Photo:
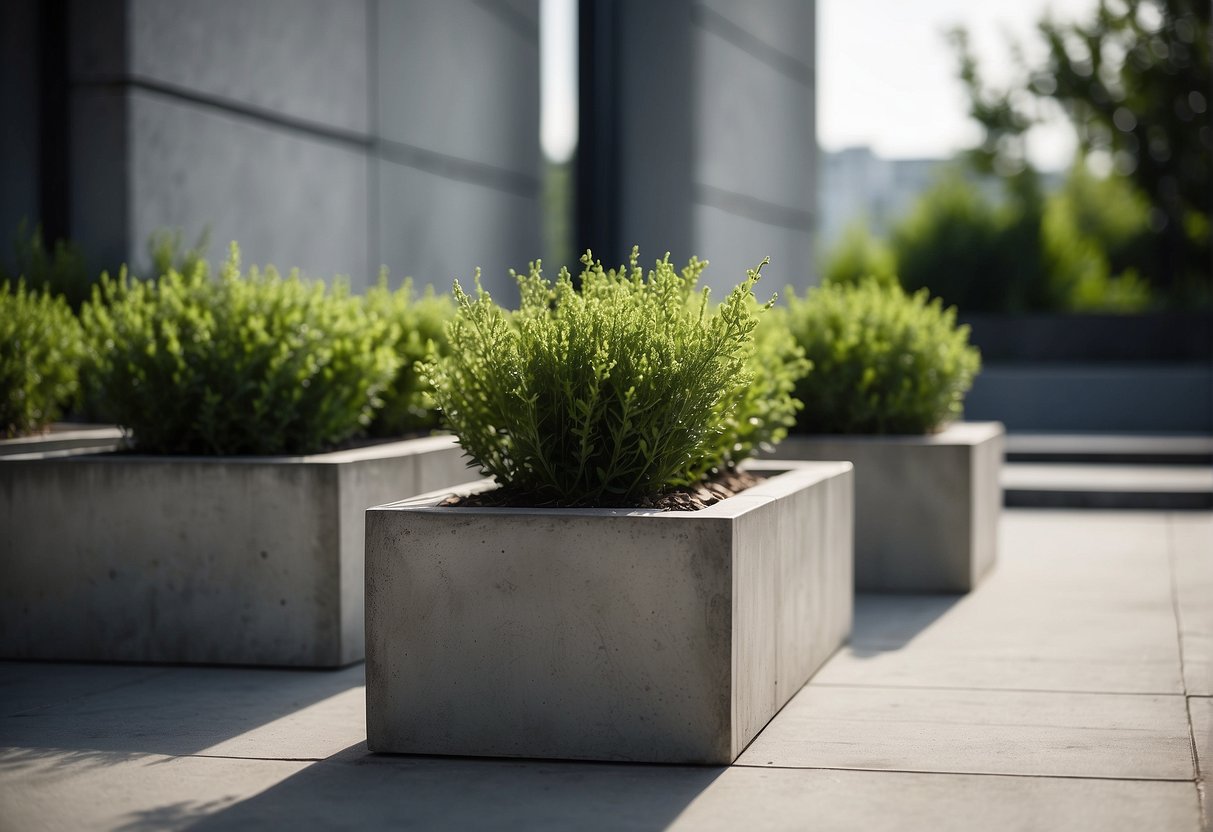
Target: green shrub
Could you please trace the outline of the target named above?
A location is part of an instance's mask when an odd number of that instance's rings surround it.
[[[137,281],[122,273],[116,281],[106,276],[82,312],[90,355],[89,387],[105,415],[132,431],[136,448],[142,452],[177,454],[295,454],[321,451],[355,435],[369,424],[379,395],[395,374],[399,362],[391,346],[396,334],[392,323],[368,314],[362,301],[340,285],[328,292],[322,282],[307,282],[293,272],[285,278],[271,267],[242,276],[236,245],[216,280],[209,279],[201,265],[188,275],[172,270],[156,281]]]
[[[848,227],[826,257],[822,273],[824,283],[853,284],[873,277],[882,283],[891,284],[898,282],[896,260],[890,248],[872,235],[864,224],[858,223]]]
[[[827,286],[810,290],[802,299],[793,294],[780,316],[814,366],[812,373],[797,385],[795,394],[805,404],[795,428],[798,432],[852,434],[919,434],[933,431],[960,414],[963,398],[980,366],[979,352],[968,344],[968,326],[955,326],[955,308],[943,309],[939,299],[929,300],[925,289],[913,294],[871,281],[852,286]]]
[[[446,325],[454,313],[454,305],[449,295],[437,295],[430,286],[420,297],[415,297],[411,281],[406,280],[396,292],[388,289],[386,271],[381,273],[379,284],[367,292],[366,300],[369,313],[393,323],[397,331],[394,348],[400,363],[394,380],[381,395],[384,405],[377,411],[369,430],[375,436],[394,436],[436,428],[440,422],[435,403],[417,368],[430,352],[445,354],[447,350]]]
[[[757,443],[780,439],[795,407],[790,398],[790,376],[804,367],[796,357],[786,372],[776,367],[756,376],[749,362],[789,347],[785,339],[755,344],[753,332],[763,310],[752,298],[759,271],[751,271],[719,307],[709,302],[708,290],[694,290],[705,264],[693,258],[680,272],[665,257],[646,276],[634,249],[628,266],[607,271],[586,252],[579,291],[565,268],[554,283],[542,277],[539,263],[532,264],[529,275],[518,278],[522,305],[515,314],[504,312],[478,285],[473,299],[455,283],[457,311],[448,328],[449,355],[434,355],[425,368],[445,420],[468,455],[508,493],[562,505],[632,504],[739,462]],[[766,392],[756,395],[751,386],[764,385]]]
[[[11,262],[4,268],[0,268],[0,279],[15,279],[22,276],[32,291],[46,290],[53,295],[63,295],[72,309],[77,309],[88,299],[94,282],[86,267],[83,255],[76,244],[62,239],[57,240],[49,248],[45,242],[41,227],[36,225],[31,232],[27,223],[23,220],[13,241]]]
[[[62,409],[77,393],[78,366],[83,354],[83,341],[79,324],[62,296],[53,296],[45,289],[31,292],[20,279],[15,286],[7,280],[0,284],[0,434],[9,437],[36,432],[59,416]]]
[[[204,228],[192,247],[186,249],[182,229],[160,229],[151,233],[146,244],[147,252],[153,267],[153,275],[158,276],[165,275],[172,269],[185,274],[191,274],[200,267],[209,273],[209,264],[205,257],[211,239],[209,228]]]

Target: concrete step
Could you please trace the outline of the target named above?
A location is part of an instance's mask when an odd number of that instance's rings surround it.
[[[1009,507],[1099,508],[1169,510],[1213,510],[1213,466],[1179,465],[1139,465],[1009,462],[1004,465],[1001,477],[1005,505]]]
[[[1009,433],[1006,439],[1006,457],[1009,462],[1103,463],[1160,465],[1213,465],[1213,436],[1200,434],[1085,434],[1063,433],[1017,433]]]

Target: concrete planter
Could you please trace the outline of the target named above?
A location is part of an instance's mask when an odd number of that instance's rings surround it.
[[[855,584],[858,591],[897,592],[967,592],[974,588],[996,560],[998,520],[1002,501],[999,473],[1003,458],[1005,431],[999,422],[953,423],[937,434],[920,436],[791,435],[777,446],[774,456],[781,459],[850,460],[855,466]]]
[[[340,666],[363,658],[363,510],[404,493],[420,493],[474,478],[451,437],[430,437],[304,457],[163,457],[107,454],[0,460],[0,655],[5,658],[317,666]]]
[[[848,463],[755,463],[753,469],[774,474],[762,484],[701,511],[440,508],[441,493],[376,508],[367,512],[367,728],[369,749],[380,752],[569,758],[688,763],[730,763],[842,642],[850,631],[852,612],[852,476]]]
[[[34,459],[47,458],[46,454],[65,455],[106,452],[117,450],[124,440],[124,433],[116,426],[102,425],[56,426],[46,433],[0,440],[0,457],[11,459]]]

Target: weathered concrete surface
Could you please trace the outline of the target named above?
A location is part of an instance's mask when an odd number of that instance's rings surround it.
[[[11,658],[334,666],[360,660],[363,650],[363,509],[390,499],[468,480],[474,476],[451,437],[433,437],[307,457],[181,458],[105,454],[0,462],[0,525],[6,532],[0,545],[0,655]]]
[[[997,532],[1002,496],[998,473],[1002,464],[1004,432],[999,422],[967,423],[953,423],[939,433],[925,436],[895,436],[791,435],[777,446],[772,456],[780,459],[849,460],[855,464],[855,573],[858,592],[966,592],[972,590],[996,562]]]
[[[103,452],[117,449],[123,439],[123,433],[119,428],[112,426],[91,426],[60,430],[55,430],[42,434],[0,440],[0,456],[11,457],[52,452],[61,453],[78,453],[84,450],[92,452]]]
[[[372,509],[367,514],[368,743],[375,751],[498,756],[527,756],[676,762],[730,762],[845,638],[851,622],[850,464],[800,464],[741,494],[698,512],[436,508],[440,495]],[[788,470],[788,463],[766,463],[758,469]]]
[[[768,751],[751,766],[661,766],[369,754],[364,743],[362,666],[332,672],[0,662],[0,747],[0,826],[24,830],[366,828],[723,832],[738,830],[864,830],[868,832],[1074,832],[1201,832],[1202,822],[1190,747],[1177,748],[1175,701],[1181,699],[1178,615],[1168,613],[1169,641],[1163,641],[1159,594],[1173,581],[1181,597],[1189,579],[1176,556],[1195,514],[1006,511],[1000,569],[967,597],[860,596],[853,642],[828,662],[804,691],[830,697],[829,707],[798,715],[806,733],[788,731],[787,706],[750,747]],[[929,773],[798,767],[828,733],[855,738],[849,746],[833,745],[831,764],[883,750],[897,756],[868,763],[916,762]],[[1190,695],[1191,731],[1206,782],[1213,748],[1213,698]],[[1083,772],[1114,766],[1125,773],[1187,772],[1170,780],[1094,779]],[[844,660],[873,666],[862,682],[845,687],[825,681]],[[1013,764],[1054,774],[938,773],[951,765],[984,772]],[[1068,661],[1079,666],[1075,673],[1031,672],[1035,663],[1052,669]],[[847,720],[860,713],[891,717],[879,726]],[[1107,743],[1129,751],[1121,763],[1110,762]],[[992,644],[995,658],[978,663],[981,641]],[[1170,679],[1166,692],[1130,687]],[[1050,612],[1070,605],[1080,610],[1075,620]],[[1137,622],[1146,634],[1125,643]],[[910,730],[913,717],[933,716]]]

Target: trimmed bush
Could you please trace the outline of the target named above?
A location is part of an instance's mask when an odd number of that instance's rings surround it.
[[[9,280],[0,285],[0,432],[5,438],[36,432],[59,417],[61,410],[76,395],[78,387],[78,366],[84,350],[80,326],[62,294],[53,296],[45,287],[38,291],[29,290],[21,279],[14,286]]]
[[[366,301],[370,314],[393,323],[397,333],[393,346],[399,361],[399,368],[393,381],[381,395],[384,404],[377,412],[370,428],[372,434],[378,436],[397,436],[413,432],[431,430],[439,426],[437,409],[428,387],[418,372],[418,366],[430,352],[441,355],[447,352],[446,324],[454,314],[454,305],[450,295],[436,294],[430,286],[419,297],[414,294],[412,283],[409,279],[396,291],[388,289],[386,270],[381,272],[379,284],[367,292]]]
[[[449,355],[434,355],[424,368],[445,421],[469,456],[508,493],[558,505],[628,505],[701,480],[711,472],[735,465],[760,442],[780,439],[794,412],[791,375],[804,368],[795,357],[783,368],[754,372],[755,357],[795,347],[778,338],[756,344],[754,330],[763,309],[752,296],[760,271],[754,269],[720,306],[710,303],[708,289],[696,293],[696,285],[706,263],[693,259],[679,272],[666,257],[645,275],[634,249],[628,265],[608,271],[587,252],[578,290],[566,268],[553,283],[542,276],[539,262],[518,280],[522,305],[513,315],[498,307],[478,284],[473,298],[455,283],[456,313],[448,328]]]
[[[11,262],[7,268],[0,265],[0,279],[15,279],[22,277],[33,292],[45,290],[54,296],[63,295],[72,309],[76,310],[88,299],[94,281],[87,269],[79,246],[70,241],[58,239],[48,246],[44,239],[41,225],[36,225],[31,232],[27,222],[22,221],[13,240]]]
[[[919,434],[933,432],[961,414],[963,398],[980,366],[979,352],[968,344],[968,326],[956,327],[954,306],[945,310],[939,299],[929,300],[926,289],[909,295],[898,286],[883,286],[873,280],[850,286],[833,285],[812,289],[804,298],[790,297],[788,308],[779,314],[813,366],[813,372],[796,386],[795,394],[805,404],[794,429],[798,432],[834,434]]]
[[[189,274],[171,270],[156,281],[138,281],[123,273],[116,280],[105,276],[82,313],[89,349],[89,387],[104,415],[131,430],[136,449],[145,453],[214,455],[311,453],[328,449],[365,429],[399,363],[391,345],[397,336],[393,323],[367,313],[364,303],[340,284],[328,291],[323,282],[302,280],[295,271],[283,278],[272,266],[242,276],[236,245],[216,280],[209,279],[200,263]]]

